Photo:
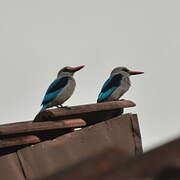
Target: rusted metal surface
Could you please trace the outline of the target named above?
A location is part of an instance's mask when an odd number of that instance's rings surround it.
[[[100,103],[84,105],[77,106],[73,106],[68,108],[61,108],[51,109],[41,112],[35,117],[34,121],[43,121],[55,119],[62,119],[72,117],[81,117],[85,114],[87,117],[89,114],[90,113],[96,113],[97,116],[99,112],[100,113],[103,113],[111,111],[117,111],[117,110],[122,113],[122,109],[125,108],[130,107],[134,107],[135,105],[136,104],[131,101],[127,100],[122,100],[124,101],[116,101]]]
[[[25,179],[22,168],[16,153],[11,153],[11,154],[3,156],[4,157],[0,157],[0,179],[3,180],[25,180]]]
[[[55,121],[39,122],[33,123],[35,122],[32,122],[16,123],[5,125],[0,126],[0,137],[3,136],[19,134],[38,132],[50,130],[59,129],[70,128],[75,127],[73,128],[84,126],[86,125],[86,123],[83,119],[77,118],[75,119],[70,119],[59,121]]]
[[[59,137],[52,141],[48,141],[36,144],[37,145],[27,147],[20,150],[19,149],[17,153],[24,170],[25,176],[31,179],[43,179],[52,175],[56,174],[57,172],[61,172],[65,169],[77,164],[78,163],[96,155],[97,154],[108,148],[117,148],[122,150],[120,151],[125,152],[127,157],[134,157],[136,153],[135,150],[135,144],[132,126],[132,121],[130,117],[135,115],[131,114],[127,114],[112,119],[104,122],[99,123],[95,125],[87,127],[79,131],[72,132]]]
[[[167,176],[171,179],[180,179],[180,138],[178,139],[173,141],[160,147],[153,150],[144,154],[143,155],[124,164],[125,165],[119,164],[119,168],[117,168],[104,178],[105,180],[109,180],[113,179],[114,180],[118,179],[117,180],[121,177],[123,177],[127,179],[149,178],[154,180],[163,179]]]

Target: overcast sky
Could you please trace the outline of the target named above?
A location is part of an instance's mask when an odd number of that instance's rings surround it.
[[[57,73],[62,67],[66,66],[87,65],[84,69],[75,74],[77,85],[76,89],[72,97],[65,104],[70,105],[94,103],[101,88],[103,83],[108,77],[112,69],[117,66],[126,66],[134,70],[145,71],[144,75],[132,77],[132,88],[125,94],[123,98],[132,100],[138,105],[134,108],[128,108],[126,112],[138,113],[144,149],[146,150],[163,143],[175,137],[180,133],[179,106],[180,98],[179,94],[180,90],[179,80],[180,76],[180,12],[179,10],[180,4],[179,0],[96,0],[31,0],[27,1],[23,0],[5,0],[0,2],[0,80],[1,84],[0,103],[1,124],[28,120],[32,120],[40,108],[41,101],[48,86],[55,78]]]

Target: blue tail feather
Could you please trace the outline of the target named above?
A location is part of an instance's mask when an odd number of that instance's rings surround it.
[[[40,112],[41,112],[48,108],[48,105],[46,104],[44,104],[41,109]]]

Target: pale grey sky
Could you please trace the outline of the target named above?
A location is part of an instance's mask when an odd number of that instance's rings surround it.
[[[180,90],[179,79],[180,73],[179,69],[180,63],[180,25],[179,21],[180,13],[179,9],[180,5],[180,1],[176,0],[153,0],[149,1],[141,0],[98,0],[33,0],[29,1],[19,0],[8,0],[4,1],[0,1],[0,70],[1,92],[0,96],[1,118],[0,123],[5,123],[32,120],[40,108],[39,106],[46,90],[49,85],[56,76],[58,70],[64,66],[87,65],[84,69],[78,72],[75,76],[77,83],[77,87],[73,96],[64,104],[69,105],[94,103],[101,88],[104,81],[108,78],[109,74],[114,67],[123,65],[135,70],[140,70],[146,73],[132,78],[132,86],[129,92],[122,98],[132,100],[138,105],[134,108],[127,109],[126,112],[131,112],[138,113],[143,143],[145,150],[162,143],[175,137],[180,134],[180,124],[178,110],[180,98],[179,94]]]

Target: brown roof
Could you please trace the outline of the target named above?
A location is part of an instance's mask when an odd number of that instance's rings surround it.
[[[132,114],[128,114],[122,115],[123,108],[136,106],[132,101],[117,101],[115,102],[110,102],[78,106],[70,107],[70,109],[53,109],[42,112],[35,117],[35,121],[8,124],[0,126],[0,151],[1,155],[0,159],[1,179],[36,179],[40,178],[41,179],[46,178],[89,158],[107,149],[112,148],[125,153],[127,157],[137,156],[135,155],[142,153],[142,148],[138,123],[137,116]],[[81,127],[82,129],[78,131],[74,131],[73,128]],[[35,144],[33,146],[29,144]]]
[[[16,151],[20,148],[24,147],[28,145],[38,143],[47,140],[54,139],[54,138],[67,133],[72,132],[74,128],[84,127],[109,119],[118,115],[122,114],[123,108],[135,106],[134,102],[128,101],[118,101],[116,102],[112,102],[96,104],[83,105],[79,106],[74,106],[67,109],[66,108],[56,109],[51,109],[40,113],[36,116],[34,121],[30,121],[1,125],[0,128],[0,154],[5,154]]]
[[[125,100],[119,101],[85,105],[71,107],[67,109],[51,109],[40,113],[36,116],[34,121],[9,124],[0,126],[0,179],[7,180],[11,179],[15,180],[36,179],[60,179],[64,180],[71,179],[91,179],[95,180],[101,179],[105,180],[108,179],[137,179],[147,177],[150,179],[162,179],[165,175],[171,178],[180,177],[179,171],[180,169],[179,148],[179,139],[173,142],[151,151],[147,153],[143,154],[142,149],[141,137],[139,127],[137,115],[129,113],[123,114],[123,108],[132,107],[136,105],[130,101]],[[74,128],[80,128],[82,129],[74,132]]]

